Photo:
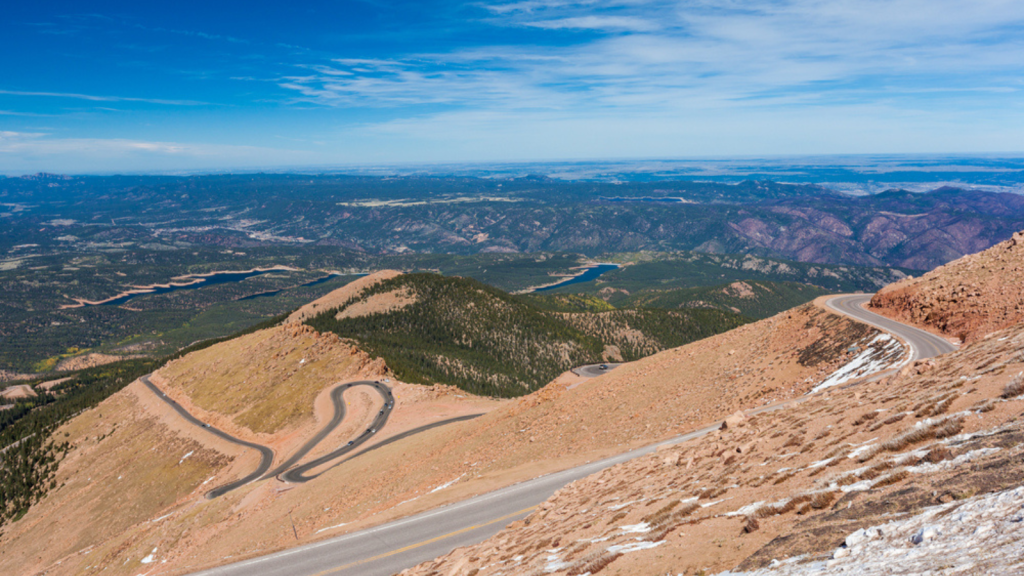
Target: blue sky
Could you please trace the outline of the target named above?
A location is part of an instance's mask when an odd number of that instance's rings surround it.
[[[446,162],[531,161],[600,158],[671,158],[807,154],[1020,152],[1024,147],[1024,3],[1019,0],[691,0],[554,0],[262,2],[40,2],[7,3],[0,29],[0,173],[208,170]]]

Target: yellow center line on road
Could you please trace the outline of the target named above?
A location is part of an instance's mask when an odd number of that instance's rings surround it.
[[[535,505],[524,509],[501,517],[484,523],[468,527],[440,536],[366,559],[361,560],[333,568],[317,573],[311,576],[325,576],[329,574],[333,574],[352,567],[381,559],[420,547],[433,543],[467,532],[493,524],[536,509],[539,505]]]

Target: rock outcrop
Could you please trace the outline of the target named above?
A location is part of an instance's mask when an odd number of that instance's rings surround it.
[[[870,305],[877,312],[949,337],[956,338],[966,343],[975,341],[994,331],[1009,327],[1024,321],[1024,247],[1024,232],[1017,232],[1010,239],[982,252],[964,257],[936,269],[918,278],[909,278],[884,288],[873,297]]]

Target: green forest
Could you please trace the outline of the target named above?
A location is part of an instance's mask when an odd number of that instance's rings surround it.
[[[309,319],[306,323],[320,332],[330,332],[357,341],[367,352],[383,358],[399,379],[410,382],[451,384],[476,394],[504,397],[522,396],[543,386],[563,372],[575,366],[604,361],[606,346],[617,346],[627,361],[728,330],[750,320],[737,314],[715,310],[672,311],[651,309],[646,310],[562,311],[573,306],[558,304],[558,300],[513,296],[471,279],[425,274],[405,274],[377,284],[346,303]],[[362,316],[338,318],[339,313],[364,298],[397,291],[416,295],[416,302],[399,310]],[[624,334],[636,330],[646,335],[643,345],[632,345]]]

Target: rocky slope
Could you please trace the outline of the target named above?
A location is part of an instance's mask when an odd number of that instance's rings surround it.
[[[524,520],[516,522],[489,540],[403,572],[404,576],[435,574],[661,574],[707,574],[729,569],[754,570],[779,563],[819,562],[814,567],[848,571],[858,567],[871,539],[896,528],[869,534],[858,530],[930,511],[928,518],[972,509],[971,497],[1016,488],[1024,481],[1024,399],[1021,372],[1024,368],[1024,326],[1016,326],[940,359],[914,364],[891,377],[808,397],[773,412],[730,418],[716,433],[619,465],[565,487]],[[1019,508],[1009,508],[996,518],[975,513],[970,525],[943,533],[963,539],[1019,518]],[[932,549],[902,542],[884,554],[913,559]],[[914,520],[898,530],[911,534],[930,522]],[[947,556],[946,568],[977,559]],[[1008,531],[984,538],[1007,545]],[[930,545],[939,541],[935,531],[923,537]],[[820,573],[793,568],[791,573]]]
[[[918,278],[909,278],[882,289],[871,300],[871,307],[877,312],[946,336],[966,342],[972,342],[993,331],[1024,322],[1024,243],[1024,232],[1018,232],[1010,239],[982,252],[965,257],[938,268]]]

